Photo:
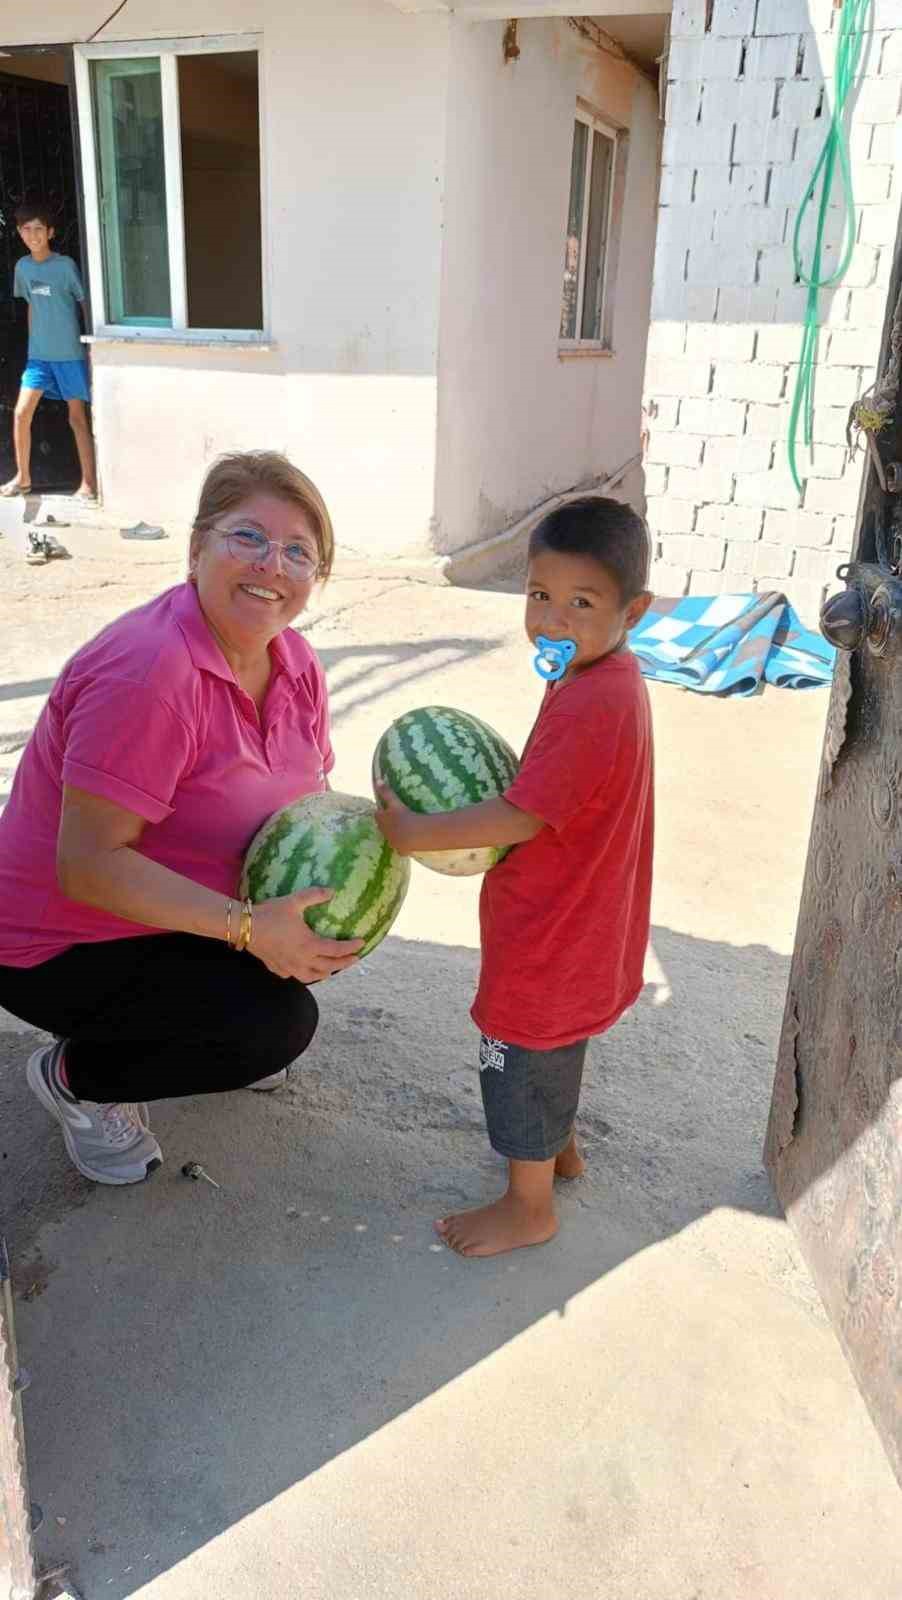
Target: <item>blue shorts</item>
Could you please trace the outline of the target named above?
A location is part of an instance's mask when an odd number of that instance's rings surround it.
[[[22,375],[21,388],[42,391],[46,398],[63,401],[78,400],[90,402],[90,385],[87,361],[83,360],[71,360],[58,362],[38,360],[29,360]]]

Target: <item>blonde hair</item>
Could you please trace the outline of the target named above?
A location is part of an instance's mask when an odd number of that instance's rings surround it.
[[[318,577],[325,581],[331,573],[334,557],[334,533],[330,516],[322,496],[313,482],[282,453],[264,450],[224,454],[212,465],[204,480],[192,529],[191,556],[195,557],[202,537],[221,517],[234,509],[254,493],[264,492],[297,506],[307,514],[314,528],[319,559]]]

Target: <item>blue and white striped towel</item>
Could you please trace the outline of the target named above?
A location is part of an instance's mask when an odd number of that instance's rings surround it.
[[[648,613],[630,635],[629,642],[645,676],[699,692],[745,696],[757,693],[767,684],[788,688],[803,689],[830,685],[836,652],[819,633],[805,627],[783,594],[772,593],[655,599]]]

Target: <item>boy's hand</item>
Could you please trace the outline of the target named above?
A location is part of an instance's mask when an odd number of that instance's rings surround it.
[[[375,820],[387,842],[401,855],[410,855],[416,848],[417,825],[420,821],[419,816],[403,804],[384,783],[376,783],[375,790],[379,805]]]
[[[533,838],[545,825],[540,817],[520,810],[501,796],[447,812],[419,814],[409,809],[383,784],[376,784],[375,789],[381,809],[376,811],[376,821],[388,843],[402,855],[406,855],[514,844]]]

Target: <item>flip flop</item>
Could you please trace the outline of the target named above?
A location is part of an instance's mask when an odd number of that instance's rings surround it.
[[[32,485],[12,485],[8,484],[0,487],[0,497],[7,498],[12,498],[18,496],[29,496],[32,492]]]
[[[120,529],[120,536],[127,540],[146,540],[150,541],[164,539],[168,536],[160,526],[150,525],[141,520],[137,525]]]

